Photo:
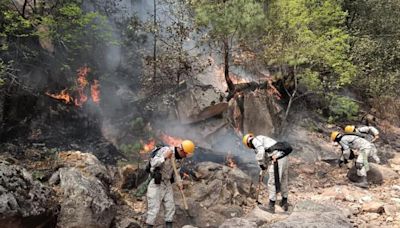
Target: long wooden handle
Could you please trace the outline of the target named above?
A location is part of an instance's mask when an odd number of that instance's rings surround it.
[[[177,179],[179,175],[177,169],[175,161],[175,158],[173,157],[172,156],[171,160],[175,175],[176,179]],[[188,206],[187,203],[186,198],[182,189],[179,188],[180,191],[183,199],[184,207],[185,210],[188,210]]]
[[[256,202],[259,203],[258,197],[259,199],[259,194],[262,182],[263,182],[264,173],[262,169],[259,174],[259,179],[256,192],[256,196],[255,199],[256,197]]]

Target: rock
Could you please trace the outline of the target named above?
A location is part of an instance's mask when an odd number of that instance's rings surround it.
[[[186,225],[181,228],[197,228],[197,227],[189,225]]]
[[[60,186],[62,193],[62,198],[61,209],[57,225],[60,227],[70,228],[77,227],[93,227],[106,228],[110,227],[111,222],[114,217],[114,202],[108,195],[105,187],[101,181],[95,177],[84,175],[83,170],[74,167],[72,168],[60,168]]]
[[[383,213],[384,211],[384,204],[381,202],[371,201],[373,202],[364,203],[362,206],[362,211],[366,212],[375,213]]]
[[[65,167],[74,167],[78,169],[87,176],[91,176],[96,177],[100,180],[106,184],[111,183],[111,178],[106,167],[100,162],[96,156],[90,153],[85,153],[78,151],[68,151],[66,152],[61,152],[58,154],[58,158],[61,165]]]
[[[367,195],[360,198],[361,203],[362,202],[371,202],[372,200],[372,196],[371,195]]]
[[[389,164],[394,165],[400,165],[400,153],[396,153],[393,158],[389,159]]]
[[[243,216],[244,212],[242,206],[247,204],[248,197],[255,197],[252,193],[252,181],[250,177],[237,168],[230,168],[226,166],[211,162],[200,162],[195,166],[194,171],[197,181],[190,185],[185,189],[185,193],[189,206],[189,212],[184,212],[182,198],[178,189],[175,189],[174,195],[177,206],[176,223],[177,227],[190,224],[199,227],[204,227],[211,226],[216,227],[220,225],[227,219]]]
[[[56,171],[56,173],[55,171],[49,179],[48,182],[50,186],[58,185],[60,181],[59,172],[60,171]]]
[[[247,117],[243,119],[243,132],[251,132],[257,135],[271,135],[275,133],[276,125],[278,117],[276,113],[277,113],[277,107],[273,103],[273,102],[265,92],[256,90],[257,91],[247,93],[244,95],[243,108],[243,116]],[[262,115],[259,114],[262,113]]]
[[[375,184],[382,184],[384,180],[385,181],[394,180],[399,178],[399,174],[396,173],[396,172],[389,168],[384,166],[372,163],[368,163],[370,164],[370,169],[367,174],[368,183],[369,182]],[[357,175],[356,168],[354,165],[349,171],[347,175],[348,179],[354,182],[359,182],[361,178]]]
[[[180,93],[176,100],[177,100],[177,107],[178,117],[181,122],[185,124],[198,122],[222,113],[228,108],[228,103],[221,101],[222,94],[216,91],[213,86],[197,85]]]
[[[272,214],[266,211],[262,210],[258,207],[255,207],[245,218],[250,221],[254,222],[259,226],[266,224],[270,224],[284,219],[288,217],[288,215],[284,214],[277,214],[279,213]]]
[[[0,221],[1,227],[11,227],[15,228],[43,226],[49,226],[55,222],[56,218],[54,212],[57,205],[53,199],[55,193],[49,188],[44,186],[39,182],[33,180],[32,175],[22,168],[16,165],[11,165],[4,161],[0,161]]]
[[[226,220],[223,224],[222,224],[218,227],[221,228],[257,228],[257,224],[248,220],[241,218],[234,218]]]
[[[395,216],[397,211],[397,207],[393,205],[391,205],[385,204],[384,206],[384,210],[385,214],[392,216]]]
[[[312,201],[300,201],[295,207],[292,214],[288,218],[270,225],[265,225],[261,227],[265,227],[277,228],[284,227],[322,227],[344,227],[348,228],[352,227],[351,222],[347,219],[347,215],[343,214],[341,210],[334,206],[333,205],[325,204],[324,205],[316,203]]]

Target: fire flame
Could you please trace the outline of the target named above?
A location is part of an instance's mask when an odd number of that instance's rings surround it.
[[[88,66],[84,66],[78,69],[78,70],[76,82],[76,97],[72,96],[68,93],[67,89],[62,90],[60,93],[52,94],[48,92],[45,94],[55,99],[61,100],[62,101],[67,104],[73,103],[77,106],[82,107],[85,102],[87,102],[88,98],[86,94],[86,89],[89,84],[89,82],[87,79],[87,75],[91,70]],[[99,104],[100,100],[100,85],[98,80],[94,80],[92,85],[90,87],[91,96],[94,103]]]
[[[92,85],[91,86],[91,96],[94,103],[99,104],[100,100],[100,85],[98,80],[94,80],[94,84]]]
[[[183,139],[175,137],[170,136],[163,133],[161,133],[160,138],[163,142],[169,145],[175,146],[179,146],[182,143]]]
[[[85,94],[85,88],[88,84],[87,78],[86,78],[89,72],[90,72],[90,68],[86,66],[82,67],[78,70],[78,77],[76,81],[77,83],[77,91],[79,95],[80,96],[76,99],[75,100],[75,105],[81,107],[86,102],[88,98]]]
[[[154,139],[150,139],[147,143],[143,143],[143,141],[141,141],[143,145],[142,151],[140,152],[144,153],[147,153],[151,151],[151,150],[155,148],[156,142],[156,140]]]
[[[62,101],[67,104],[72,102],[73,100],[73,98],[68,94],[67,89],[62,90],[59,94],[51,94],[48,92],[46,92],[46,96],[47,95],[55,99],[61,100]]]

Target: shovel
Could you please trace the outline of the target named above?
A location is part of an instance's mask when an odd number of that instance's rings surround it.
[[[181,193],[184,205],[184,208],[187,212],[189,208],[188,207],[187,201],[183,191],[181,188],[179,188],[180,192]],[[175,158],[173,157],[172,156],[171,160],[174,171],[176,177],[178,177],[179,174],[178,173],[176,165]]]
[[[259,201],[259,194],[261,186],[262,183],[264,178],[264,174],[263,170],[260,170],[259,177],[258,185],[257,187],[256,194],[256,198],[255,196],[257,204],[262,204]]]

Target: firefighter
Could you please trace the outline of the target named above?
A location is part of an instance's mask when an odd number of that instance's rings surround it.
[[[353,133],[358,134],[369,141],[373,143],[374,142],[378,139],[379,139],[379,133],[378,129],[372,126],[366,126],[356,127],[353,125],[347,125],[344,130],[345,130],[345,133]]]
[[[266,210],[272,213],[276,212],[275,211],[275,204],[277,197],[277,193],[280,192],[282,197],[282,201],[281,201],[280,205],[286,212],[288,209],[288,159],[287,155],[292,151],[291,146],[285,142],[278,142],[273,139],[263,135],[255,136],[250,133],[243,136],[243,144],[249,148],[253,149],[256,154],[256,159],[260,167],[263,171],[268,170],[269,176],[268,181],[269,203],[268,207]]]
[[[181,159],[191,155],[195,151],[195,146],[193,142],[189,140],[183,140],[180,146],[176,147],[165,146],[161,148],[156,152],[155,156],[151,158],[150,163],[151,180],[148,186],[147,191],[148,210],[147,215],[146,223],[148,227],[153,227],[162,202],[165,210],[165,216],[164,216],[167,228],[172,228],[173,221],[173,217],[175,213],[175,203],[173,197],[173,191],[172,187],[173,179],[176,179],[179,188],[183,190],[182,182],[179,176],[175,176],[172,163],[172,159]]]
[[[355,162],[355,164],[357,171],[357,175],[361,178],[361,182],[354,184],[357,186],[363,188],[368,188],[367,175],[369,168],[368,158],[372,156],[376,163],[380,164],[380,160],[377,154],[377,152],[375,147],[372,143],[365,139],[361,137],[356,135],[352,135],[342,134],[337,131],[331,132],[331,140],[338,143],[341,147],[342,151],[342,154],[339,160],[339,165],[340,167],[343,163],[347,163],[351,152],[351,150],[360,152]]]

